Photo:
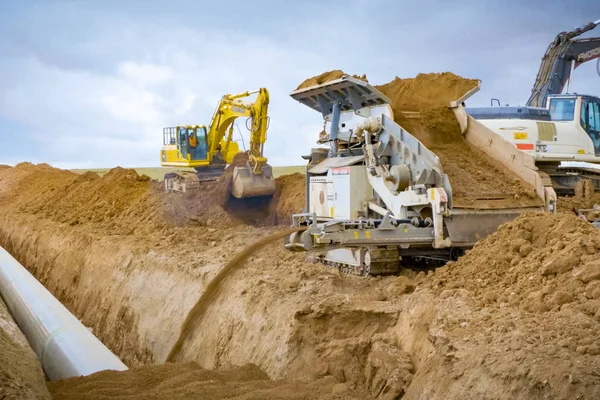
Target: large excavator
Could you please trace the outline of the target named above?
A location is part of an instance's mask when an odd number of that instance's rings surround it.
[[[562,94],[564,87],[569,93],[572,71],[581,64],[600,58],[600,37],[576,38],[600,25],[600,19],[572,31],[559,33],[549,46],[542,60],[530,97],[525,106],[483,107],[467,108],[467,113],[510,142],[517,148],[534,156],[536,167],[551,178],[554,188],[558,194],[573,194],[578,183],[591,183],[595,190],[600,190],[600,168],[591,164],[600,164],[600,98],[591,95],[572,93]],[[600,76],[600,59],[596,68]],[[492,105],[495,100],[500,105],[499,99],[492,99]]]
[[[196,172],[179,171],[165,175],[165,188],[167,192],[187,192],[188,190],[201,188],[201,182],[214,181],[223,175],[226,166],[232,162],[235,156],[241,152],[237,143],[233,138],[234,124],[237,118],[247,117],[246,126],[250,132],[248,163],[244,166],[234,166],[231,193],[236,198],[271,196],[275,191],[275,182],[271,168],[263,154],[263,150],[269,122],[268,112],[269,96],[267,89],[263,88],[255,91],[250,91],[234,95],[229,94],[222,97],[214,113],[209,127],[202,125],[189,125],[163,128],[163,146],[161,150],[161,166],[194,168]],[[255,94],[257,95],[253,103],[241,100]]]

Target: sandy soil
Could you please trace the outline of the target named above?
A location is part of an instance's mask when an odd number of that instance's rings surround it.
[[[36,355],[29,345],[25,337],[11,316],[4,302],[0,299],[0,399],[51,399],[50,395],[47,389],[44,374]]]
[[[349,76],[349,75],[340,70],[331,70],[333,71],[328,71],[313,77],[309,78],[305,80],[298,86],[296,90],[303,89],[330,81],[338,79],[344,76]],[[367,81],[366,75],[358,76],[360,75],[351,75],[354,77],[362,80]]]
[[[15,256],[87,326],[134,370],[127,373],[107,373],[50,385],[51,392],[60,398],[82,398],[93,389],[99,398],[121,398],[142,385],[154,398],[199,393],[218,398],[228,395],[239,398],[331,398],[335,394],[377,399],[520,398],[600,398],[600,345],[596,333],[600,327],[600,272],[598,259],[600,233],[573,215],[526,215],[502,227],[456,262],[434,271],[405,271],[402,276],[381,278],[349,277],[322,266],[304,263],[304,254],[289,253],[278,242],[267,245],[224,279],[206,304],[177,357],[184,364],[151,366],[164,361],[175,344],[188,313],[227,263],[250,243],[276,233],[282,227],[254,225],[238,216],[240,210],[206,200],[201,193],[188,199],[160,193],[155,184],[129,170],[117,169],[103,178],[84,177],[42,165],[24,164],[0,171],[0,243]],[[252,363],[275,381],[242,378],[226,379],[219,373]],[[301,193],[303,177],[286,177],[282,192]],[[298,195],[297,204],[280,200],[286,209],[303,208],[303,196]],[[206,205],[192,213],[185,205],[197,201]],[[279,204],[267,204],[262,211],[269,215]]]
[[[375,87],[391,99],[395,121],[440,157],[444,171],[448,176],[453,189],[453,206],[475,208],[499,208],[527,206],[539,206],[541,202],[535,195],[534,189],[526,184],[515,175],[500,166],[486,154],[471,146],[462,136],[458,122],[449,107],[450,102],[457,100],[477,85],[477,80],[463,78],[449,72],[441,73],[420,74],[413,78],[401,79],[397,77],[389,83]]]
[[[124,372],[103,371],[84,378],[73,378],[49,384],[53,399],[76,400],[127,399],[137,398],[152,399],[222,399],[267,400],[271,399],[294,400],[355,400],[364,399],[366,394],[349,389],[346,385],[337,383],[332,377],[320,379],[309,384],[295,381],[271,381],[266,374],[252,364],[224,371],[212,371],[201,368],[196,362],[176,364],[148,365]]]

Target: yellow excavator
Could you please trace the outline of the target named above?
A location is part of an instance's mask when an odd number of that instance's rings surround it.
[[[208,129],[203,125],[188,125],[163,128],[163,146],[161,150],[161,167],[181,167],[194,168],[196,172],[179,171],[165,174],[165,191],[170,192],[186,192],[191,189],[199,189],[202,182],[218,180],[223,174],[226,166],[230,164],[236,155],[242,152],[233,137],[234,122],[240,117],[247,117],[246,126],[250,132],[250,139],[247,164],[243,166],[235,166],[230,192],[236,198],[271,196],[275,191],[275,182],[271,168],[263,154],[263,149],[269,122],[268,112],[269,96],[266,88],[222,97],[215,111]],[[255,94],[257,95],[253,103],[242,100]]]

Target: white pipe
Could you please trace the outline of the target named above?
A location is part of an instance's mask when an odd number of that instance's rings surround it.
[[[44,286],[4,249],[0,246],[0,293],[15,320],[40,360],[45,373],[51,381],[78,376],[83,376],[104,370],[127,370],[127,366],[98,339],[49,292]]]

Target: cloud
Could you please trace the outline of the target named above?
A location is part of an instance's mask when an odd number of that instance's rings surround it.
[[[315,0],[300,2],[275,1],[231,2],[224,8],[221,4],[179,0],[118,2],[24,1],[8,4],[0,18],[0,50],[4,56],[0,68],[0,163],[30,160],[68,167],[153,166],[159,165],[158,151],[162,143],[162,128],[179,124],[208,124],[221,95],[266,87],[270,90],[270,127],[265,152],[272,165],[303,164],[300,156],[311,151],[322,125],[321,115],[293,101],[288,94],[305,78],[337,67],[352,73],[366,73],[375,84],[389,81],[395,76],[408,77],[420,72],[450,71],[483,80],[483,88],[468,105],[488,105],[490,96],[500,98],[503,103],[525,103],[544,51],[558,31],[581,25],[595,12],[600,16],[600,6],[577,7],[556,2],[466,2],[369,0],[320,2]],[[593,64],[577,68],[572,88],[590,93],[600,93],[600,81]],[[245,121],[239,120],[236,138],[248,142]]]

